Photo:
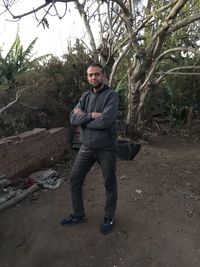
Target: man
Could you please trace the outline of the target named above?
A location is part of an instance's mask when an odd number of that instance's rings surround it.
[[[95,162],[99,163],[101,167],[103,175],[106,194],[104,221],[100,229],[103,234],[109,233],[113,227],[117,201],[117,190],[116,167],[116,153],[117,131],[116,122],[118,111],[118,94],[105,84],[106,78],[104,69],[100,64],[94,63],[87,68],[87,78],[91,88],[91,90],[83,94],[79,101],[79,102],[70,115],[70,121],[72,125],[80,126],[80,136],[82,144],[75,160],[70,177],[72,205],[73,207],[73,214],[65,218],[61,221],[61,225],[72,225],[86,221],[83,199],[82,189],[84,182],[86,176]]]

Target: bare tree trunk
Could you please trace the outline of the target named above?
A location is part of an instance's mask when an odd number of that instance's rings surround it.
[[[136,55],[134,65],[129,69],[128,78],[128,109],[126,123],[127,135],[130,137],[134,137],[139,135],[139,129],[138,125],[141,124],[143,119],[142,114],[145,102],[146,95],[147,95],[150,89],[150,85],[148,82],[144,84],[144,83],[149,75],[149,73],[151,70],[152,66],[152,62],[151,58],[152,58],[147,52],[143,50],[140,54],[141,55]]]
[[[132,137],[134,137],[138,135],[138,132],[136,127],[136,123],[138,120],[138,106],[140,102],[140,94],[139,90],[140,84],[140,80],[136,81],[134,81],[129,78],[131,78],[129,75],[128,94],[128,109],[126,121],[126,132],[127,136]]]

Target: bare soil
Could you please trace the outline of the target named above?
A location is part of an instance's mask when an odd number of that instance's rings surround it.
[[[104,200],[104,190],[101,171],[96,164],[87,177],[84,188],[87,222],[83,224],[69,227],[60,226],[59,221],[71,212],[71,206],[68,180],[70,167],[64,173],[66,179],[64,184],[56,190],[43,190],[39,191],[17,205],[4,211],[0,215],[0,267],[7,267],[56,267],[67,266],[74,267],[200,267],[200,145],[184,141],[173,136],[157,136],[151,138],[149,144],[143,144],[141,151],[133,161],[118,161],[118,171],[119,198],[114,229],[109,235],[102,235],[99,230],[103,218]]]

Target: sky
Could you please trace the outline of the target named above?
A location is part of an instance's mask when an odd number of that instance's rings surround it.
[[[34,15],[30,15],[22,18],[19,22],[13,21],[9,13],[5,13],[0,16],[0,47],[4,56],[8,51],[15,39],[18,28],[19,30],[20,39],[25,50],[36,37],[39,37],[35,45],[34,52],[35,57],[51,53],[57,56],[61,56],[67,52],[67,48],[70,43],[73,45],[77,37],[83,39],[85,35],[83,25],[80,17],[78,13],[75,9],[72,2],[68,4],[67,13],[61,20],[56,16],[48,16],[49,28],[44,29],[42,25],[38,25],[38,23],[34,17]],[[11,11],[16,15],[29,11],[34,7],[36,7],[44,3],[44,0],[36,0],[32,1],[22,0],[18,0],[15,5]],[[62,17],[65,8],[65,4],[61,3],[56,4],[59,13]],[[38,14],[38,18],[42,18],[44,10]],[[0,15],[2,12],[2,6],[0,6]],[[35,4],[30,4],[31,1]]]

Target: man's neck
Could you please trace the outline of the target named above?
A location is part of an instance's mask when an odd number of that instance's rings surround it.
[[[93,92],[96,93],[101,90],[104,86],[104,84],[103,84],[98,88],[93,88]]]

